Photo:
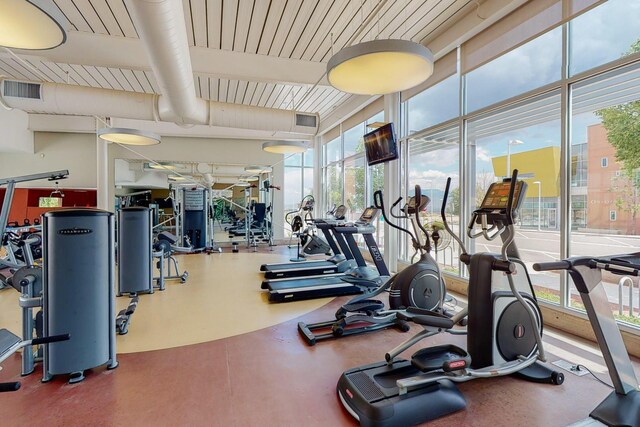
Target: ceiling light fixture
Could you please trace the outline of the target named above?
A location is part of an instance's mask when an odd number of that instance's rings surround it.
[[[167,162],[157,162],[155,163],[148,163],[148,167],[152,169],[161,170],[176,170],[177,166],[175,164]]]
[[[99,130],[97,133],[100,138],[107,141],[127,145],[153,145],[161,143],[161,137],[154,133],[135,129],[125,128],[113,128],[107,127]]]
[[[240,177],[239,180],[245,182],[252,182],[260,180],[258,179],[260,178],[256,176],[252,176],[250,177]]]
[[[64,15],[56,5],[50,0],[1,0],[0,5],[0,46],[9,48],[33,50],[41,50],[54,48],[66,42],[66,29],[68,22]]]
[[[191,176],[175,175],[168,175],[168,179],[172,181],[185,181],[192,178]]]
[[[332,56],[327,65],[327,76],[330,83],[334,88],[347,93],[367,95],[381,95],[397,92],[411,88],[423,82],[432,75],[434,58],[430,50],[421,44],[408,40],[387,39],[368,41],[344,48]]]
[[[262,149],[265,151],[278,154],[282,154],[301,153],[307,150],[310,146],[308,142],[304,141],[267,141],[262,144]]]
[[[269,166],[264,166],[252,165],[251,166],[247,166],[243,169],[247,172],[252,173],[271,173],[273,169]]]

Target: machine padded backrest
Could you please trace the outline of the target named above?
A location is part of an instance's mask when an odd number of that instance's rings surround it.
[[[266,204],[264,203],[255,203],[254,208],[254,221],[258,222],[258,223],[262,222],[265,218],[266,212]]]
[[[171,244],[175,244],[178,240],[176,236],[169,232],[165,231],[159,233],[157,237],[158,240],[161,240],[170,242]]]

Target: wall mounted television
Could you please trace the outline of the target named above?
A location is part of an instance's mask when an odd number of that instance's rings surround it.
[[[393,123],[388,123],[364,135],[364,144],[367,161],[369,166],[394,160],[398,158],[398,154],[397,143]]]

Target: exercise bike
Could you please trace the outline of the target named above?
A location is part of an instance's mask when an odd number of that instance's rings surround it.
[[[436,261],[430,255],[431,247],[428,231],[422,226],[419,214],[425,210],[430,200],[427,196],[422,195],[420,185],[415,185],[415,193],[400,210],[401,214],[394,214],[394,210],[402,200],[402,196],[393,204],[389,212],[393,218],[409,220],[412,224],[413,232],[393,223],[386,211],[381,190],[374,193],[374,204],[381,212],[386,223],[410,236],[415,252],[412,261],[419,252],[420,259],[384,282],[374,290],[354,298],[339,308],[335,314],[335,319],[310,324],[298,322],[298,331],[308,345],[315,345],[317,341],[365,333],[393,327],[405,333],[411,328],[407,322],[396,315],[398,311],[411,307],[417,307],[439,313],[453,314],[443,310],[446,288]],[[389,309],[385,309],[385,303],[374,298],[385,292],[389,292]]]
[[[468,238],[502,239],[501,253],[468,253],[461,241],[451,230],[446,220],[445,211],[451,180],[447,181],[441,212],[445,228],[459,244],[462,251],[460,259],[469,269],[468,307],[450,318],[440,313],[411,308],[396,315],[400,318],[420,325],[425,329],[386,354],[385,361],[348,370],[342,374],[337,386],[339,398],[345,409],[365,426],[389,426],[412,425],[432,420],[463,409],[467,403],[454,383],[514,374],[529,381],[560,385],[564,380],[564,375],[541,364],[545,357],[542,341],[542,318],[525,265],[520,261],[514,241],[514,220],[524,198],[526,183],[517,180],[517,169],[511,178],[491,185],[480,207],[473,212],[467,231]],[[410,360],[396,359],[399,354],[423,339],[441,332],[466,333],[453,327],[468,314],[467,350],[451,344],[424,348],[414,353]]]

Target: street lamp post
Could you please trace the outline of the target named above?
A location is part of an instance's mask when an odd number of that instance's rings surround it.
[[[541,181],[534,181],[533,183],[538,185],[538,231],[541,231]]]
[[[511,153],[510,149],[511,145],[519,145],[524,143],[523,141],[515,139],[513,139],[508,141],[507,148],[507,162],[506,173],[506,177],[510,177],[512,172],[511,170],[510,161],[510,157]]]

